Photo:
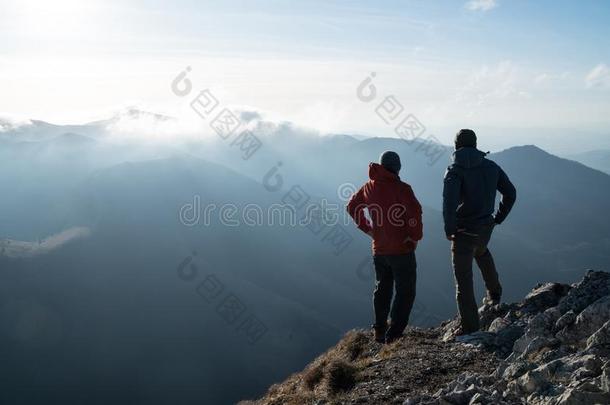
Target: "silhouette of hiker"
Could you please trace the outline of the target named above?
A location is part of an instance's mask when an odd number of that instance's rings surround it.
[[[452,260],[456,286],[456,297],[461,320],[461,330],[457,334],[468,334],[479,330],[479,319],[473,286],[472,263],[474,257],[482,274],[487,291],[484,303],[494,305],[500,303],[502,290],[492,255],[487,246],[495,225],[501,224],[509,213],[516,199],[516,191],[505,172],[493,161],[486,159],[486,154],[476,148],[477,142],[476,134],[471,129],[462,129],[456,134],[453,162],[445,172],[443,196],[443,212],[446,236],[451,242]],[[497,211],[494,216],[496,191],[500,192],[502,197]]]
[[[415,250],[418,242],[422,237],[422,212],[421,207],[410,186],[400,180],[398,174],[401,168],[400,158],[396,152],[386,151],[380,156],[380,164],[369,163],[369,180],[351,198],[347,206],[348,212],[360,230],[371,236],[376,278],[376,286],[373,299],[375,316],[375,322],[373,326],[376,341],[389,343],[401,337],[407,325],[416,294],[416,265]],[[392,304],[392,299],[394,287],[397,291]],[[391,312],[391,321],[388,328],[388,316]],[[370,218],[366,218],[365,207]]]

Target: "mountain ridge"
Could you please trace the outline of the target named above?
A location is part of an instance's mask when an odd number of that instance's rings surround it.
[[[573,284],[547,283],[538,285],[520,302],[480,307],[482,331],[456,338],[457,320],[448,321],[435,328],[408,328],[403,338],[389,345],[375,344],[370,332],[359,330],[349,331],[339,343],[311,362],[302,372],[296,373],[283,382],[272,386],[262,399],[242,402],[238,405],[318,404],[370,404],[435,405],[488,404],[505,405],[522,404],[547,405],[610,404],[610,273],[589,270],[581,281]]]
[[[610,175],[610,149],[598,149],[579,153],[566,155],[565,157],[583,164],[587,166],[603,172]]]

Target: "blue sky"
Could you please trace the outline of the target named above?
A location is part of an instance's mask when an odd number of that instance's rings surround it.
[[[610,1],[510,1],[506,0],[418,1],[186,1],[151,1],[3,0],[0,7],[0,112],[69,123],[98,117],[121,105],[132,104],[178,115],[185,105],[168,91],[168,83],[186,66],[192,66],[195,85],[210,88],[228,104],[250,106],[278,117],[331,132],[354,132],[384,135],[391,133],[368,107],[354,97],[355,88],[371,72],[376,72],[378,89],[385,95],[392,94],[432,128],[451,128],[464,125],[500,128],[576,128],[608,134],[610,126]]]

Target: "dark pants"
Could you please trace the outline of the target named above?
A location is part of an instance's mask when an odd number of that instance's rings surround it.
[[[462,329],[464,333],[470,333],[479,330],[479,319],[477,305],[474,293],[472,267],[474,257],[482,274],[489,298],[500,300],[502,289],[491,253],[487,247],[494,227],[493,223],[488,225],[481,225],[468,230],[466,234],[458,231],[452,244],[452,257],[456,288],[456,297],[461,320]]]
[[[408,323],[409,317],[416,296],[416,265],[415,252],[399,255],[375,255],[374,259],[376,278],[376,287],[374,292],[375,328],[385,330],[387,323],[388,315],[391,315],[390,327],[387,332],[388,337],[400,337]],[[396,292],[393,303],[392,299],[394,287]]]

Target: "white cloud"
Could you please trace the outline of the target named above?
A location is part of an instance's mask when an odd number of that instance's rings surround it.
[[[569,72],[565,71],[561,73],[547,73],[545,72],[538,75],[533,79],[536,84],[540,84],[557,81],[561,81],[565,80],[570,76]]]
[[[110,119],[101,120],[104,124],[102,138],[115,144],[126,144],[134,147],[139,144],[154,145],[170,144],[179,146],[184,142],[212,139],[220,139],[206,120],[197,114],[188,104],[184,110],[174,111],[178,114],[170,116],[149,112],[155,110],[146,106],[136,104],[118,108]],[[280,134],[287,131],[303,136],[308,135],[318,136],[324,133],[337,132],[336,121],[340,119],[348,120],[348,116],[338,116],[338,107],[331,104],[315,104],[300,113],[293,116],[296,120],[285,120],[283,114],[244,105],[227,104],[222,106],[234,112],[239,117],[241,124],[237,131],[250,130],[258,136],[267,136]]]
[[[528,93],[519,88],[518,83],[519,81],[517,67],[510,61],[503,61],[494,66],[484,66],[470,75],[467,79],[465,85],[458,89],[456,101],[469,105],[479,107],[483,106],[495,101],[504,99],[515,96],[524,97],[529,97]]]
[[[606,88],[610,87],[610,69],[605,63],[600,63],[591,70],[585,78],[585,81],[587,88]]]
[[[20,258],[31,257],[48,253],[59,248],[67,243],[90,236],[91,230],[87,227],[73,227],[37,241],[23,241],[7,239],[0,239],[0,257],[4,256],[14,258]]]
[[[31,123],[30,119],[22,118],[10,113],[4,113],[0,112],[0,133],[10,131],[17,129],[22,126],[28,125],[32,124]]]
[[[202,126],[195,120],[179,120],[175,118],[153,113],[147,112],[147,108],[141,109],[136,105],[132,105],[121,109],[115,113],[111,119],[107,121],[105,129],[108,137],[114,141],[126,141],[145,140],[150,142],[157,141],[165,141],[188,135],[193,137],[197,135],[201,136],[204,132],[200,132]]]
[[[470,1],[466,3],[465,7],[469,10],[474,11],[481,11],[485,12],[497,7],[499,3],[495,0],[470,0]]]

